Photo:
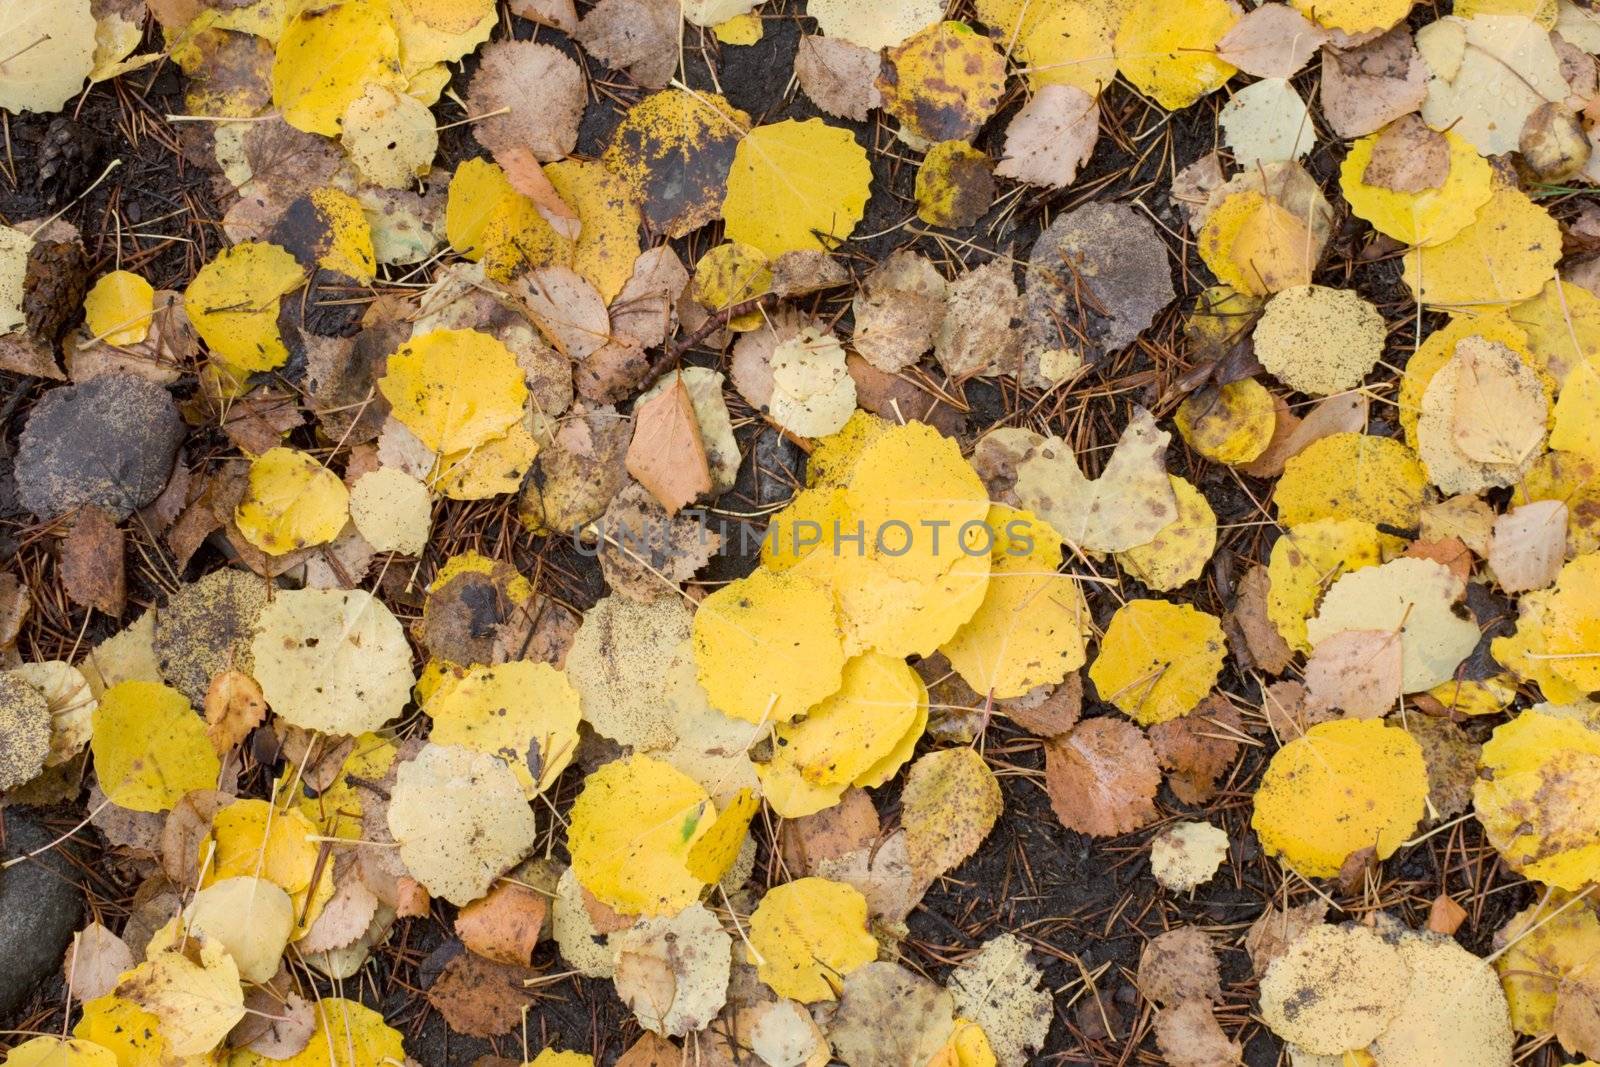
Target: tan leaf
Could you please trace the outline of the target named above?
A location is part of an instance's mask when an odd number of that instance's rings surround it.
[[[1212,1005],[1200,998],[1192,998],[1157,1013],[1154,1024],[1158,1046],[1169,1067],[1232,1067],[1242,1061],[1243,1049],[1241,1045],[1228,1039],[1217,1020]]]
[[[1095,99],[1078,87],[1064,84],[1050,84],[1045,86],[1017,112],[1007,127],[1004,154],[995,171],[997,175],[1044,187],[1062,189],[1069,186],[1092,154],[1099,136],[1099,106]]]
[[[1164,1007],[1172,1007],[1186,1000],[1219,1001],[1221,997],[1219,962],[1212,941],[1205,931],[1193,926],[1180,926],[1151,939],[1141,953],[1138,970],[1138,983],[1141,993],[1149,1000]]]
[[[1298,73],[1329,37],[1328,32],[1285,3],[1265,3],[1241,17],[1217,44],[1218,57],[1248,74],[1261,78],[1289,78]]]
[[[214,676],[206,693],[204,709],[207,723],[207,735],[218,755],[223,755],[242,742],[265,718],[268,708],[260,687],[250,675],[228,669]]]
[[[533,969],[496,963],[470,952],[461,951],[446,963],[427,993],[428,1003],[442,1015],[451,1029],[457,1033],[475,1037],[492,1037],[512,1032],[522,1022],[524,1013],[534,1002],[534,994],[523,987],[523,981],[536,975]]]
[[[690,395],[679,374],[669,386],[637,407],[635,412],[634,433],[625,461],[626,469],[671,515],[712,488],[706,452]]]
[[[842,38],[806,35],[800,39],[794,62],[794,74],[804,92],[821,111],[837,117],[858,121],[866,120],[869,111],[882,106],[882,96],[875,83],[881,63],[879,54]]]
[[[879,817],[870,797],[863,789],[853,787],[845,791],[838,804],[811,815],[783,821],[780,832],[780,846],[784,859],[795,877],[820,874],[820,863],[842,857],[858,849],[865,849],[876,843],[880,830]]]
[[[133,955],[126,943],[102,924],[94,922],[74,934],[65,954],[63,974],[70,998],[83,1003],[113,992],[122,973],[134,966]]]
[[[1559,500],[1539,500],[1518,507],[1495,519],[1488,548],[1487,562],[1503,591],[1513,594],[1546,587],[1555,581],[1564,561],[1569,510],[1567,504]]]
[[[1383,129],[1374,142],[1370,159],[1361,177],[1362,182],[1400,193],[1417,193],[1441,187],[1450,170],[1450,146],[1444,135],[1430,128],[1416,114],[1407,114]]]
[[[1331,47],[1323,49],[1321,95],[1324,117],[1335,134],[1344,140],[1373,133],[1388,123],[1419,108],[1427,95],[1427,69],[1406,26],[1402,25],[1371,41],[1347,50]]]
[[[562,159],[574,149],[586,98],[583,77],[576,63],[553,45],[517,40],[504,40],[484,45],[479,51],[480,64],[468,87],[467,113],[481,117],[471,125],[475,138],[503,164],[501,153],[515,148],[529,151],[540,161],[549,162]]]
[[[1142,732],[1132,723],[1116,718],[1097,718],[1080,723],[1069,735],[1046,743],[1045,783],[1055,814],[1066,828],[1095,836],[1113,836],[1137,829],[1155,818],[1154,800],[1161,778],[1154,751]]]
[[[1306,665],[1305,681],[1307,695],[1306,708],[1313,712],[1340,708],[1350,718],[1379,718],[1395,708],[1401,694],[1402,648],[1398,632],[1383,630],[1347,630],[1334,634],[1317,644]]]

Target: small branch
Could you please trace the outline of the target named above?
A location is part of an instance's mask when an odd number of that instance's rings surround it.
[[[770,307],[778,299],[775,293],[769,293],[730,306],[712,314],[695,330],[680,340],[670,343],[652,363],[636,388],[640,391],[647,390],[657,382],[668,372],[678,366],[684,353],[724,326],[733,318],[761,309]]]

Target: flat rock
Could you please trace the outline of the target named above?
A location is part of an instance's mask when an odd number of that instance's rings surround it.
[[[83,918],[83,901],[74,868],[59,847],[0,871],[0,1020],[14,1021],[14,1016],[40,982],[60,970],[64,954]],[[56,836],[31,816],[11,808],[3,811],[5,860],[47,846]]]

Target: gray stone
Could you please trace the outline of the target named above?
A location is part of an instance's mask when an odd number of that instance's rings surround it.
[[[0,1023],[10,1022],[40,982],[60,970],[65,952],[83,918],[83,901],[74,867],[58,847],[0,871]],[[12,808],[3,811],[5,838],[4,856],[7,860],[47,846],[56,836],[32,817]]]

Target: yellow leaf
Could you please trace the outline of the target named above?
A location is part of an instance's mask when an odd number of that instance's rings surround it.
[[[974,225],[992,205],[994,196],[993,161],[983,152],[960,140],[938,142],[929,150],[918,170],[914,189],[918,218],[931,225],[955,228]]]
[[[238,876],[218,880],[198,891],[183,911],[184,930],[197,932],[217,942],[232,957],[246,982],[268,982],[277,972],[294,926],[294,904],[282,888],[263,878],[251,876]]]
[[[544,171],[559,196],[579,217],[581,228],[574,250],[572,267],[593,285],[607,304],[611,303],[629,280],[641,251],[639,233],[641,215],[637,198],[629,185],[600,163],[568,160],[547,165]]]
[[[1324,592],[1344,573],[1380,563],[1380,539],[1376,527],[1368,522],[1350,519],[1325,518],[1299,524],[1286,531],[1273,543],[1268,564],[1269,587],[1266,614],[1285,642],[1298,651],[1311,652],[1311,643],[1306,634],[1306,622],[1315,612]]]
[[[414,97],[378,83],[371,83],[364,87],[362,95],[351,101],[343,114],[341,142],[355,167],[368,182],[390,189],[405,189],[430,171],[439,145],[435,119],[428,107]]]
[[[386,1067],[406,1061],[402,1033],[386,1024],[382,1014],[354,1000],[325,996],[317,998],[314,1007],[314,1028],[304,1048],[292,1056],[282,1059],[270,1059],[248,1050],[235,1050],[229,1067]]]
[[[688,868],[694,843],[711,828],[718,815],[703,787],[664,761],[640,754],[604,764],[587,778],[569,813],[568,842],[574,873],[585,889],[611,908],[628,915],[672,915],[696,900],[704,884]]]
[[[505,283],[524,266],[531,268],[568,263],[572,257],[572,245],[540,213],[533,201],[515,190],[502,167],[484,159],[470,159],[458,166],[450,183],[445,213],[445,229],[450,245],[469,260],[483,263],[487,277]]]
[[[1290,0],[1290,5],[1303,15],[1330,29],[1337,29],[1353,35],[1372,30],[1387,29],[1403,19],[1413,6],[1415,0]]]
[[[695,264],[691,293],[696,302],[713,312],[720,312],[771,292],[773,277],[767,256],[751,246],[729,241],[710,248]],[[735,332],[746,332],[760,328],[767,319],[758,308],[729,318],[726,327]]]
[[[1252,824],[1268,854],[1280,857],[1286,865],[1306,877],[1334,877],[1352,852],[1375,847],[1377,860],[1388,859],[1413,832],[1424,813],[1428,786],[1426,766],[1420,745],[1406,732],[1376,719],[1346,719],[1314,725],[1304,735],[1288,742],[1273,757],[1255,794]]]
[[[0,11],[0,85],[0,108],[14,114],[26,111],[44,114],[58,111],[83,88],[94,67],[96,21],[89,0],[11,0]]]
[[[117,270],[102,276],[89,292],[85,300],[86,326],[91,336],[117,346],[137,344],[148,336],[151,318],[154,312],[154,289],[143,277],[129,271]]]
[[[1550,448],[1572,453],[1591,461],[1600,461],[1600,350],[1595,355],[1574,367],[1567,376],[1552,413],[1552,425],[1549,441]]]
[[[1527,362],[1534,366],[1528,336],[1520,325],[1511,319],[1504,309],[1481,314],[1452,316],[1445,325],[1429,334],[1406,363],[1400,385],[1399,416],[1409,446],[1414,449],[1418,446],[1417,424],[1420,418],[1423,398],[1434,375],[1453,357],[1460,342],[1470,337],[1477,337],[1502,344],[1516,352]],[[1531,305],[1524,304],[1515,309],[1520,312]]]
[[[0,1063],[5,1067],[118,1067],[118,1058],[112,1050],[92,1041],[81,1038],[63,1039],[45,1036],[31,1038],[12,1047]]]
[[[740,139],[727,180],[727,192],[723,202],[726,238],[755,247],[771,259],[790,251],[812,250],[831,251],[839,241],[848,238],[863,215],[870,191],[871,171],[865,152],[848,129],[832,126],[819,119],[789,120],[755,128]]]
[[[270,370],[282,365],[289,356],[277,326],[281,298],[299,288],[306,280],[305,272],[289,252],[271,243],[247,241],[226,249],[198,270],[184,293],[185,311],[213,358],[225,372],[239,379],[249,373]]]
[[[944,21],[928,27],[887,53],[888,71],[876,80],[887,112],[901,123],[902,131],[927,142],[970,141],[996,111],[1005,81],[1005,57],[991,39],[959,21]]]
[[[1118,553],[1116,559],[1126,572],[1152,590],[1171,591],[1199,578],[1215,550],[1217,533],[1216,517],[1206,498],[1187,480],[1174,475],[1169,476],[1177,503],[1177,518],[1159,531],[1151,541]]]
[[[1340,184],[1353,213],[1371,223],[1377,231],[1408,245],[1436,245],[1448,240],[1470,225],[1493,194],[1490,166],[1471,143],[1448,129],[1442,134],[1448,145],[1449,169],[1441,185],[1416,192],[1398,192],[1380,185],[1367,184],[1363,179],[1381,133],[1356,139],[1340,168]]]
[[[1446,309],[1483,306],[1489,309],[1534,298],[1554,276],[1562,251],[1560,226],[1543,207],[1512,186],[1498,187],[1472,223],[1449,240],[1433,246],[1411,249],[1404,257],[1404,279],[1418,303]]]
[[[594,1067],[593,1057],[587,1054],[569,1051],[559,1051],[547,1048],[539,1052],[525,1067]]]
[[[1390,438],[1354,433],[1339,433],[1322,438],[1288,461],[1273,496],[1280,522],[1290,527],[1321,518],[1348,518],[1405,529],[1417,526],[1427,478],[1415,454],[1406,445]]]
[[[1572,371],[1600,350],[1600,298],[1583,286],[1563,281],[1559,276],[1550,280],[1536,297],[1512,308],[1508,313],[1510,320],[1525,336],[1525,358],[1534,369],[1557,386],[1564,384]],[[1521,351],[1519,345],[1509,345]]]
[[[426,546],[431,523],[432,505],[427,487],[416,478],[394,467],[380,467],[360,475],[350,490],[350,515],[359,532],[375,548],[382,552],[398,552],[409,555],[420,554]]]
[[[111,993],[83,1002],[82,1015],[72,1030],[74,1036],[110,1050],[115,1058],[105,1067],[155,1067],[173,1062],[175,1058],[170,1055],[157,1017],[126,998]]]
[[[646,97],[626,112],[602,157],[602,162],[628,186],[653,231],[677,238],[719,217],[736,148],[750,126],[750,115],[733,107],[719,94],[670,89]]]
[[[749,920],[749,956],[761,980],[780,996],[807,1004],[835,1000],[843,977],[877,957],[878,942],[867,929],[867,901],[855,887],[814,876],[778,885],[767,891]]]
[[[378,380],[378,389],[392,405],[393,415],[429,449],[443,453],[461,452],[502,436],[522,417],[527,390],[523,374],[512,354],[496,337],[473,330],[439,329],[413,338],[388,357],[386,374]]]
[[[1011,46],[1025,66],[1028,80],[1035,92],[1047,84],[1073,85],[1094,98],[1112,82],[1118,65],[1112,43],[1114,31],[1125,7],[1111,0],[1060,5],[1042,4],[1028,0],[978,0],[975,6],[979,19],[997,31],[1002,45]]]
[[[842,531],[861,538],[845,545],[843,532],[836,552],[809,557],[820,565],[829,564],[848,652],[870,648],[892,655],[929,655],[976,612],[986,592],[990,563],[987,491],[952,439],[943,436],[925,423],[913,422],[890,429],[862,449],[846,485]]]
[[[307,453],[288,447],[274,447],[253,460],[250,466],[247,491],[233,514],[240,531],[252,545],[271,555],[280,555],[297,549],[328,543],[338,536],[348,517],[349,494],[340,478]]]
[[[1600,732],[1578,711],[1540,704],[1497,728],[1481,752],[1479,778],[1474,784],[1474,805],[1488,838],[1512,869],[1531,879],[1574,892],[1600,879],[1600,817],[1593,800],[1600,787]]]
[[[940,649],[963,680],[979,695],[1003,699],[1024,695],[1039,686],[1058,683],[1085,663],[1084,635],[1090,616],[1075,578],[1059,572],[1062,539],[1048,524],[1021,510],[994,503],[986,519],[992,539],[990,580],[979,608]]]
[[[813,814],[837,803],[844,790],[857,784],[894,750],[926,706],[928,696],[920,677],[901,659],[873,652],[850,660],[844,667],[841,687],[794,722],[780,723],[775,730],[772,760],[755,766],[767,801],[783,818],[797,818]]]
[[[935,0],[816,0],[807,6],[807,14],[816,20],[820,31],[827,36],[841,38],[874,52],[899,45],[907,38],[942,18],[944,5]]]
[[[1519,599],[1517,628],[1513,634],[1494,637],[1491,643],[1491,652],[1495,659],[1524,680],[1536,684],[1545,700],[1563,704],[1572,703],[1586,699],[1590,690],[1571,681],[1557,670],[1566,661],[1552,657],[1548,645],[1548,604],[1555,590],[1537,590],[1527,592]]]
[[[1549,1035],[1554,1027],[1554,1016],[1562,980],[1600,956],[1600,916],[1586,903],[1574,904],[1566,893],[1555,892],[1522,909],[1496,934],[1495,945],[1506,948],[1494,960],[1508,1003],[1512,1025],[1518,1032],[1535,1036]]]
[[[1570,561],[1561,569],[1554,591],[1546,602],[1546,643],[1555,673],[1588,692],[1600,691],[1600,554],[1589,553]]]
[[[1271,441],[1277,422],[1276,407],[1271,393],[1252,377],[1211,389],[1205,389],[1192,394],[1180,405],[1174,417],[1174,422],[1186,443],[1203,456],[1216,462],[1232,465],[1248,464],[1259,456]]]
[[[399,622],[382,601],[363,590],[278,590],[260,616],[252,643],[253,673],[274,713],[303,729],[355,735],[375,730],[403,710],[412,684],[411,651]]]
[[[691,846],[686,859],[686,865],[691,875],[702,884],[712,885],[720,881],[734,865],[748,836],[749,823],[761,807],[761,800],[751,789],[740,789],[717,815],[711,825]]]
[[[153,941],[148,959],[121,977],[115,994],[130,1000],[159,1019],[167,1050],[177,1056],[197,1056],[211,1052],[246,1013],[238,967],[219,943],[188,936],[180,943],[156,952]]]
[[[363,783],[384,780],[397,756],[397,745],[393,740],[374,733],[364,733],[354,738],[354,744],[332,785],[313,796],[301,795],[298,809],[325,834],[355,840],[362,837],[361,819],[366,804],[372,796]],[[282,778],[287,780],[293,777],[294,771],[286,765]]]
[[[926,884],[954,869],[973,854],[992,830],[1002,811],[1002,796],[998,781],[982,755],[973,748],[963,746],[931,752],[917,760],[907,774],[902,795],[902,819],[913,869]]]
[[[1457,614],[1456,604],[1466,584],[1450,569],[1430,559],[1403,557],[1374,567],[1354,570],[1337,579],[1325,593],[1317,615],[1307,622],[1306,636],[1314,648],[1345,630],[1376,630],[1398,635],[1400,641],[1403,693],[1422,692],[1449,680],[1477,643],[1479,634],[1477,622]]]
[[[1239,19],[1241,13],[1225,0],[1195,0],[1180,6],[1134,3],[1121,21],[1114,38],[1115,52],[1121,71],[1137,89],[1170,111],[1185,108],[1223,85],[1238,69],[1217,56],[1218,43]]]
[[[99,785],[112,802],[135,811],[156,812],[169,810],[185,794],[193,790],[215,788],[221,767],[205,733],[204,722],[179,691],[148,681],[124,681],[103,692],[93,713],[91,745]]]
[[[371,228],[361,204],[351,195],[338,189],[326,187],[311,191],[310,198],[320,221],[326,225],[326,231],[317,242],[318,264],[323,270],[347,276],[362,284],[371,283],[376,270],[376,257],[373,246]]]
[[[790,720],[839,690],[846,658],[830,592],[800,573],[760,570],[720,588],[702,601],[694,617],[692,636],[698,678],[714,708],[734,718],[754,723],[782,723]]]
[[[458,61],[487,41],[496,24],[497,14],[494,0],[388,0],[397,34],[405,73],[411,75],[437,64]]]
[[[1384,1031],[1399,1011],[1411,976],[1395,945],[1367,926],[1352,924],[1334,926],[1318,922],[1291,940],[1280,955],[1271,961],[1260,981],[1262,1016],[1271,1030],[1293,1046],[1298,1060],[1308,1060],[1313,1053],[1336,1067],[1374,1067],[1361,1051]]]
[[[725,20],[714,27],[714,34],[722,44],[737,46],[749,46],[757,43],[763,38],[764,26],[762,18],[756,14],[748,12]]]
[[[333,4],[309,5],[292,18],[278,43],[272,69],[272,101],[292,127],[330,137],[339,136],[345,109],[373,83],[403,89],[399,63],[400,45],[387,3],[382,0],[342,0]]]
[[[496,879],[524,858],[532,846],[536,823],[517,778],[501,758],[457,746],[429,742],[415,758],[399,765],[387,814],[389,831],[400,846],[399,854],[407,869],[430,893],[462,906],[487,894]]]
[[[562,672],[546,663],[522,660],[472,669],[456,685],[427,703],[425,710],[434,719],[430,738],[434,743],[456,745],[497,756],[508,763],[529,798],[547,789],[570,763],[578,741],[579,697]]]
[[[1196,237],[1199,256],[1223,284],[1243,294],[1259,296],[1309,284],[1318,249],[1316,240],[1304,221],[1285,208],[1281,203],[1252,188],[1231,194],[1210,212]]]
[[[331,865],[319,864],[320,846],[307,838],[316,836],[316,826],[297,808],[282,810],[263,800],[239,799],[221,808],[213,818],[210,836],[201,841],[198,850],[202,889],[231,878],[263,878],[287,893],[293,903],[294,927],[290,941],[303,937],[333,894],[334,888]]]
[[[1177,718],[1189,712],[1209,693],[1221,670],[1227,651],[1219,619],[1195,608],[1165,601],[1140,599],[1127,602],[1113,615],[1089,674],[1102,700],[1108,701],[1145,727]]]
[[[511,424],[504,435],[468,449],[440,456],[430,484],[447,499],[476,500],[515,492],[520,488],[539,453],[540,447],[528,425],[527,417]]]

